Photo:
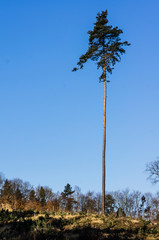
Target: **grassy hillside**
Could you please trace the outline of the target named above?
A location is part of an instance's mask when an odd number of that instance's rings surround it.
[[[156,222],[152,222],[140,219],[141,220],[136,220],[129,218],[118,218],[114,216],[108,216],[110,217],[95,215],[85,215],[79,214],[73,215],[64,213],[60,213],[55,215],[51,215],[47,213],[43,214],[35,213],[31,211],[23,212],[15,212],[1,211],[0,216],[0,239],[14,240],[49,240],[53,239],[60,240],[78,240],[93,239],[91,240],[106,239],[118,240],[122,239],[126,240],[131,239],[141,240],[143,239],[148,240],[155,239],[159,239],[159,224]]]

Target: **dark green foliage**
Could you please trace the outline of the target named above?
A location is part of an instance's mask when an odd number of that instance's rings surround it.
[[[117,211],[117,217],[125,217],[126,215],[123,209],[119,207]]]
[[[29,194],[29,200],[33,201],[37,200],[36,199],[35,191],[33,190],[31,190]]]
[[[0,221],[1,223],[8,222],[11,218],[11,216],[8,210],[6,211],[2,209],[0,212]]]
[[[114,212],[115,204],[115,199],[109,194],[107,194],[105,198],[105,210],[106,214],[110,214]]]
[[[147,221],[143,219],[141,219],[141,227],[139,229],[139,233],[142,234],[147,234],[145,233],[149,234],[150,232],[150,221]]]
[[[47,211],[45,214],[45,218],[48,219],[49,219],[49,213]]]
[[[20,188],[17,188],[15,194],[16,201],[17,200],[21,200],[22,198],[22,194],[20,190],[18,189]]]
[[[72,194],[76,191],[72,191],[72,188],[70,184],[68,184],[64,187],[64,191],[61,193],[62,199],[62,207],[67,211],[72,211],[73,207],[73,203],[75,202],[74,197],[73,199]]]
[[[150,219],[151,211],[151,206],[148,206],[145,210],[145,218]]]
[[[30,210],[21,212],[22,211],[13,211],[9,212],[8,210],[3,210],[3,208],[0,212],[0,223],[5,223],[11,220],[12,221],[19,221],[19,219],[24,220],[26,218],[34,216],[34,212]]]
[[[123,32],[122,30],[117,27],[112,27],[112,26],[108,24],[107,14],[107,10],[105,11],[100,12],[102,13],[98,13],[96,18],[97,20],[94,24],[94,29],[89,31],[88,30],[89,38],[89,46],[87,52],[80,57],[78,62],[77,67],[72,70],[75,71],[79,69],[82,69],[85,63],[90,59],[97,62],[97,69],[101,68],[102,69],[102,73],[100,77],[100,81],[104,81],[104,76],[107,72],[111,74],[115,64],[121,60],[121,55],[125,53],[124,45],[125,46],[129,46],[130,44],[126,41],[122,42],[120,36]]]
[[[72,191],[72,188],[70,184],[68,184],[64,187],[64,191],[62,192],[62,196],[68,196],[74,193],[74,191]]]
[[[145,215],[145,211],[144,207],[146,200],[145,196],[143,195],[141,198],[141,204],[139,210],[140,216],[141,214],[143,218]]]
[[[10,197],[9,196],[11,197],[13,194],[13,190],[11,181],[10,181],[7,179],[6,179],[3,186],[1,190],[1,195],[2,197],[6,196]]]
[[[46,198],[45,200],[46,195],[45,197],[45,191],[43,187],[41,186],[39,189],[39,193],[38,191],[39,195],[39,200],[42,206],[44,206],[46,203]]]

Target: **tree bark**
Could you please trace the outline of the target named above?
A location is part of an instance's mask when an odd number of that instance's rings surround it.
[[[105,65],[104,68],[104,103],[103,120],[103,146],[102,163],[102,214],[106,213],[105,212],[105,163],[106,147],[106,86],[107,88],[106,81],[106,74]]]

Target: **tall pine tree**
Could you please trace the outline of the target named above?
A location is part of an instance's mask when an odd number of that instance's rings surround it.
[[[103,131],[103,143],[102,166],[102,212],[104,215],[105,209],[105,167],[106,145],[106,110],[107,88],[107,75],[112,72],[115,64],[121,60],[121,55],[125,53],[124,47],[130,45],[127,41],[122,42],[120,36],[124,32],[117,27],[113,27],[110,25],[108,25],[107,10],[97,14],[96,20],[97,20],[94,24],[94,28],[92,31],[88,31],[89,36],[88,51],[80,57],[76,67],[72,71],[77,71],[78,69],[82,69],[85,63],[90,59],[97,62],[97,69],[102,69],[102,73],[99,79],[100,82],[104,82],[104,110]]]

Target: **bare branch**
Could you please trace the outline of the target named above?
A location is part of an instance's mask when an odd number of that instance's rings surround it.
[[[148,178],[152,183],[153,184],[155,184],[159,182],[159,157],[156,161],[148,163],[146,166],[146,173],[147,171],[149,175]]]

